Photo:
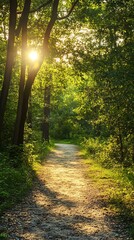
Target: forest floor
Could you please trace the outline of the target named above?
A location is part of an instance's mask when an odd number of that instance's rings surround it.
[[[102,193],[104,189],[97,188],[93,179],[88,176],[87,178],[87,167],[84,163],[79,151],[78,147],[72,144],[56,144],[56,148],[51,152],[42,164],[40,169],[38,171],[37,177],[34,188],[27,197],[23,199],[21,203],[17,205],[2,216],[1,227],[7,229],[8,237],[9,240],[85,240],[125,240],[130,239],[127,233],[127,227],[123,220],[121,220],[111,208],[107,202],[107,197]]]

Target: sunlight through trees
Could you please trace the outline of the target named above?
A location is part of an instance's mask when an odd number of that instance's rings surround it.
[[[133,178],[132,173],[134,162],[134,111],[133,107],[134,99],[134,70],[133,66],[134,44],[133,17],[134,7],[133,0],[114,0],[96,0],[90,1],[78,0],[68,1],[50,0],[46,1],[36,0],[12,0],[8,1],[4,0],[0,4],[0,107],[0,151],[3,157],[4,161],[10,163],[13,167],[17,167],[21,164],[25,164],[25,154],[31,156],[39,143],[46,147],[49,142],[57,140],[65,140],[75,141],[84,146],[89,153],[107,167],[118,167],[125,169],[130,174],[130,178]]]

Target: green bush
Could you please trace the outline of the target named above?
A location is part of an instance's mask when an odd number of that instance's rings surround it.
[[[10,164],[10,158],[7,158],[7,156],[3,154],[1,154],[0,165],[0,213],[1,213],[6,209],[10,207],[22,198],[31,187],[32,186],[33,172],[30,166],[23,165],[23,164],[17,168],[12,166],[12,164]]]
[[[87,153],[87,154],[94,158],[98,161],[104,166],[108,168],[110,168],[116,165],[116,166],[121,165],[124,167],[129,167],[133,166],[132,154],[133,154],[132,144],[129,144],[129,141],[124,138],[123,141],[123,156],[124,158],[122,162],[121,156],[121,152],[120,145],[118,141],[117,137],[111,136],[109,138],[104,141],[103,141],[98,138],[94,138],[84,139],[84,141],[82,143],[82,148],[83,146]]]
[[[115,139],[111,137],[107,140],[108,141],[104,143],[101,151],[98,156],[99,160],[103,166],[107,167],[109,167],[107,168],[112,167],[116,164],[118,164],[120,158],[120,154],[119,147],[117,144],[117,143],[116,139]]]
[[[87,154],[89,154],[93,157],[94,157],[98,154],[99,154],[102,148],[102,144],[100,142],[98,138],[91,138],[87,139],[85,138],[82,142],[81,144],[84,149],[86,150]]]
[[[35,175],[34,167],[34,163],[41,162],[45,157],[48,152],[49,151],[52,144],[49,144],[45,142],[38,141],[34,141],[31,143],[25,143],[24,147],[13,146],[7,149],[6,153],[0,153],[0,214],[8,208],[9,208],[22,199],[26,194],[31,187],[32,187],[33,179]]]

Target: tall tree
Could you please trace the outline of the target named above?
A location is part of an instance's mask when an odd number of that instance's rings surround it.
[[[49,42],[51,33],[56,20],[62,20],[69,17],[75,6],[78,2],[78,0],[74,0],[70,9],[64,17],[63,14],[60,14],[58,12],[58,7],[61,7],[62,3],[59,4],[59,0],[49,0],[42,4],[38,1],[32,2],[32,6],[39,5],[36,7],[30,10],[31,0],[25,0],[23,4],[21,1],[14,0],[16,1],[10,0],[9,28],[7,54],[6,62],[4,79],[0,97],[0,134],[1,134],[3,126],[4,115],[5,113],[8,94],[11,80],[12,72],[15,56],[15,36],[20,38],[16,41],[21,42],[21,50],[22,54],[21,65],[21,73],[20,80],[19,95],[17,115],[16,120],[13,137],[13,143],[18,145],[23,143],[24,132],[24,128],[28,107],[28,102],[32,86],[35,78],[45,58],[49,56]],[[27,46],[27,39],[28,21],[29,17],[33,12],[35,19],[36,17],[35,12],[39,12],[41,9],[45,9],[50,3],[52,8],[50,20],[47,25],[46,23],[46,28],[44,34],[42,46],[40,59],[37,63],[30,66],[27,74],[26,58],[25,53]],[[23,7],[23,11],[17,11],[17,7]],[[16,22],[17,15],[20,16]],[[31,41],[34,41],[31,36]],[[18,27],[16,23],[18,21]],[[21,32],[21,38],[19,36]],[[58,14],[60,15],[59,18]],[[48,19],[48,17],[45,18]],[[71,6],[71,1],[70,4]]]
[[[18,36],[20,31],[22,31],[22,39],[21,56],[22,56],[21,63],[21,73],[20,77],[19,92],[18,106],[17,110],[17,114],[16,119],[14,132],[13,139],[13,144],[17,144],[18,140],[18,135],[20,127],[21,115],[22,109],[23,97],[23,93],[25,84],[26,68],[26,59],[27,41],[27,30],[28,18],[30,10],[31,0],[25,0],[25,2],[23,10],[19,23],[18,27],[16,31],[16,35]]]
[[[44,114],[42,126],[42,134],[43,140],[47,141],[48,143],[49,141],[50,136],[49,131],[49,123],[50,119],[49,121],[50,115],[50,106],[51,90],[51,77],[50,75],[49,83],[46,83],[45,89],[44,92]]]
[[[52,8],[51,17],[49,22],[46,28],[46,30],[44,34],[42,49],[42,55],[40,59],[40,61],[38,65],[36,64],[32,66],[29,70],[28,76],[27,79],[23,93],[22,111],[21,112],[19,124],[19,130],[17,135],[16,136],[16,141],[12,143],[14,143],[18,145],[23,144],[24,134],[24,126],[25,124],[28,107],[28,102],[31,91],[32,86],[35,78],[43,62],[44,58],[45,57],[49,55],[49,41],[51,32],[55,23],[57,19],[60,20],[61,20],[68,17],[71,13],[78,2],[78,0],[77,0],[73,3],[71,8],[69,12],[66,16],[58,18],[58,10],[59,0],[54,0],[52,4]],[[48,3],[50,2],[49,0]],[[15,130],[16,132],[16,129]]]
[[[6,107],[7,99],[8,94],[11,80],[13,64],[14,64],[15,50],[15,32],[17,13],[17,0],[10,0],[10,6],[9,23],[9,32],[8,36],[7,53],[5,69],[4,79],[2,88],[0,96],[0,137],[3,127],[4,115]]]
[[[86,8],[80,8],[80,12],[79,16],[83,15],[84,25],[90,27],[90,38],[86,41],[90,43],[87,51],[79,51],[79,56],[75,62],[75,66],[85,72],[89,70],[93,73],[93,78],[97,85],[98,93],[100,100],[100,112],[98,108],[98,122],[104,125],[104,122],[111,140],[111,146],[116,146],[116,151],[112,149],[118,161],[123,162],[127,161],[131,163],[133,158],[133,128],[134,124],[133,122],[134,116],[133,118],[132,102],[134,101],[133,74],[132,60],[133,56],[133,40],[134,36],[133,29],[133,11],[134,6],[132,0],[126,1],[95,1],[94,3],[90,2],[89,6],[83,6]]]

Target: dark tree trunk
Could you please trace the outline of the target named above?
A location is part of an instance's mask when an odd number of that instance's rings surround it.
[[[32,130],[32,97],[30,93],[29,101],[28,112],[27,117],[27,121],[28,125]]]
[[[15,0],[10,0],[10,9],[9,26],[9,35],[7,49],[7,54],[5,70],[4,79],[2,88],[0,98],[0,137],[2,132],[3,127],[4,115],[6,108],[7,99],[10,85],[12,73],[13,63],[14,65],[15,49],[14,45],[15,37],[16,17],[17,5],[17,1]]]
[[[20,145],[23,144],[24,136],[24,127],[26,120],[28,108],[28,103],[31,92],[33,81],[34,83],[35,75],[32,75],[30,74],[27,80],[23,94],[23,99],[21,113],[20,121],[19,125],[19,129],[17,138],[16,145]]]
[[[22,14],[18,27],[17,32],[18,35],[21,27],[22,31],[22,53],[21,68],[21,72],[19,88],[19,95],[17,111],[16,119],[15,124],[13,136],[13,142],[12,140],[13,145],[18,145],[19,132],[22,112],[23,98],[23,94],[25,82],[26,68],[26,59],[27,41],[27,27],[28,17],[30,9],[31,0],[25,0],[24,8]]]
[[[120,151],[120,159],[123,164],[124,161],[124,156],[123,145],[123,141],[121,133],[120,132],[119,137]]]
[[[44,117],[42,127],[42,134],[43,140],[47,141],[48,143],[49,141],[49,126],[50,110],[50,103],[51,89],[50,84],[49,86],[45,86],[44,97]]]

